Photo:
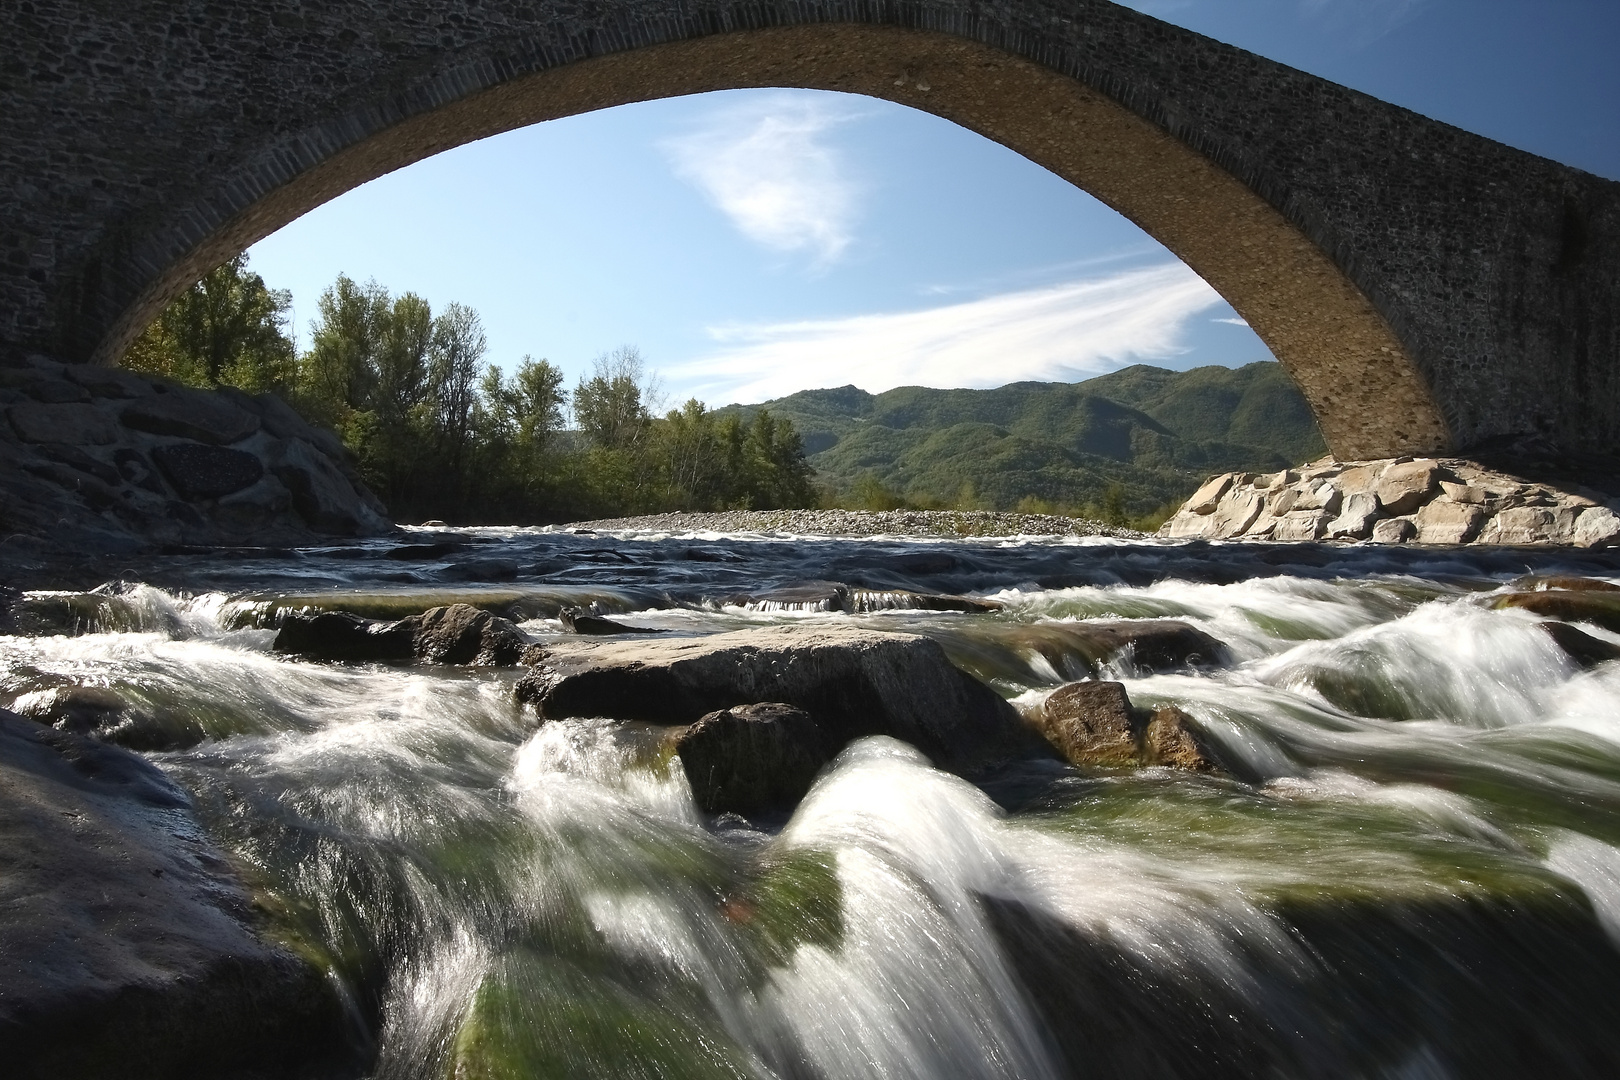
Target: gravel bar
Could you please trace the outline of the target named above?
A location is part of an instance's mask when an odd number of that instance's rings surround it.
[[[846,537],[892,535],[939,537],[1007,536],[1098,536],[1122,538],[1145,538],[1148,534],[1095,521],[1062,516],[986,511],[895,510],[891,511],[831,510],[764,510],[716,512],[679,512],[578,522],[556,527],[568,531],[661,531],[738,533],[778,533]]]

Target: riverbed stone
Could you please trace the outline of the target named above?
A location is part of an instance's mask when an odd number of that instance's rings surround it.
[[[1277,521],[1271,535],[1274,540],[1294,542],[1318,540],[1322,536],[1329,518],[1329,512],[1322,509],[1292,510]]]
[[[887,735],[911,744],[945,770],[970,775],[1011,760],[1051,756],[1052,751],[1007,702],[978,680],[951,665],[939,643],[924,637],[841,626],[777,626],[692,638],[626,641],[566,639],[528,653],[536,665],[517,684],[518,699],[532,705],[543,720],[597,716],[685,726],[716,710],[768,701],[794,705],[815,718],[829,754],[864,735]]]
[[[344,1007],[330,979],[312,963],[268,938],[254,916],[251,898],[224,855],[203,833],[185,795],[154,766],[130,752],[0,711],[0,993],[0,1071],[19,1080],[154,1080],[159,1077],[254,1077],[358,1074],[362,1067],[350,1043]]]
[[[611,636],[627,634],[665,633],[662,629],[643,628],[635,627],[610,619],[592,614],[584,609],[572,607],[563,607],[558,614],[559,620],[569,632],[589,636]]]
[[[1037,722],[1042,734],[1070,764],[1086,766],[1128,766],[1139,764],[1138,725],[1123,684],[1110,681],[1083,681],[1066,684],[1049,693],[1037,712]]]
[[[400,620],[389,633],[408,630],[412,633],[412,650],[415,658],[419,663],[482,666],[513,666],[528,643],[520,630],[508,620],[467,604],[458,603],[433,608],[419,615]]]
[[[1491,605],[1495,608],[1517,608],[1550,618],[1571,622],[1588,622],[1614,632],[1620,633],[1620,594],[1604,591],[1545,590],[1541,591],[1510,593],[1496,599]]]
[[[62,443],[81,446],[110,444],[118,441],[118,431],[113,419],[104,411],[91,404],[73,403],[62,404],[22,403],[11,406],[8,411],[11,426],[19,438],[29,443]]]
[[[1486,524],[1479,536],[1480,542],[1486,544],[1517,545],[1533,545],[1547,542],[1557,525],[1557,516],[1553,508],[1542,506],[1518,506],[1500,511]]]
[[[1221,771],[1216,758],[1193,717],[1178,707],[1166,705],[1153,712],[1142,733],[1142,757],[1144,764],[1165,766],[1192,772],[1209,773]]]
[[[341,662],[404,662],[415,658],[415,627],[364,619],[346,612],[324,611],[311,614],[291,613],[284,616],[272,647],[275,652],[294,654],[308,659]]]
[[[1537,624],[1560,648],[1569,657],[1585,669],[1620,658],[1620,645],[1595,636],[1565,622],[1547,621]]]
[[[1477,537],[1485,516],[1479,506],[1454,502],[1442,495],[1421,507],[1415,515],[1416,537],[1418,542],[1426,544],[1465,544]]]
[[[268,468],[290,492],[293,509],[311,527],[324,533],[340,535],[358,535],[377,531],[383,523],[367,508],[346,476],[331,460],[303,439],[291,438],[273,444],[267,456]]]
[[[808,791],[817,774],[831,760],[819,727],[808,711],[784,703],[765,702],[717,710],[675,733],[672,742],[698,807],[706,813],[732,812],[746,815],[792,809]]]
[[[1262,511],[1264,504],[1262,496],[1251,491],[1234,491],[1225,496],[1212,516],[1207,535],[1214,537],[1228,537],[1241,534],[1250,528]]]

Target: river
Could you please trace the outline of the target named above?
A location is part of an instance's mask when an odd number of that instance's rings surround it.
[[[1562,574],[1593,590],[1620,581],[1620,557],[1571,552],[1177,543],[1091,538],[937,539],[440,529],[313,550],[168,555],[89,592],[29,591],[13,604],[14,634],[0,638],[0,705],[22,709],[63,683],[109,688],[130,706],[125,741],[184,786],[283,933],[340,979],[380,1077],[1392,1077],[1620,1076],[1620,663],[1578,664],[1532,614],[1497,602]],[[319,606],[394,618],[454,600],[509,615],[536,641],[563,634],[558,609],[582,605],[635,626],[696,635],[789,621],[849,622],[936,637],[954,660],[1021,706],[1090,670],[1063,628],[1098,617],[1182,618],[1227,643],[1233,661],[1222,669],[1157,675],[1114,667],[1135,703],[1179,705],[1219,748],[1226,773],[1088,769],[1029,762],[973,786],[889,738],[849,745],[789,818],[705,817],[653,729],[597,717],[537,723],[512,697],[519,671],[330,665],[290,660],[270,651],[278,612]],[[807,579],[850,584],[863,613],[751,597]],[[993,614],[895,608],[897,589],[998,600]],[[1588,638],[1620,645],[1620,633],[1583,622]]]

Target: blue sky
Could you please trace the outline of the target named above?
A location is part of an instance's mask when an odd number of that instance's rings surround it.
[[[250,263],[272,285],[293,291],[296,325],[305,342],[320,292],[341,272],[426,296],[437,308],[457,300],[480,311],[494,362],[508,367],[526,354],[553,360],[574,380],[598,354],[633,343],[660,375],[671,405],[693,394],[715,405],[852,382],[874,392],[899,385],[994,386],[1021,379],[1078,380],[1141,361],[1176,368],[1267,360],[1269,352],[1219,297],[1156,242],[1095,200],[1003,147],[927,114],[873,99],[788,89],[730,92],[640,104],[550,122],[461,147],[348,192],[251,248]],[[1130,6],[1507,143],[1620,180],[1620,0],[1137,0]]]

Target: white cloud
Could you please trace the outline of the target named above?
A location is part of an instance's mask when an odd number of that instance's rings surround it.
[[[1243,327],[1247,327],[1250,325],[1243,317],[1219,317],[1212,320],[1212,322]]]
[[[1300,0],[1300,10],[1306,17],[1318,20],[1330,30],[1347,35],[1348,42],[1355,48],[1364,47],[1381,38],[1418,15],[1429,0]]]
[[[861,191],[841,153],[824,139],[836,127],[861,115],[820,97],[784,92],[751,99],[713,112],[700,129],[659,144],[679,176],[698,187],[746,237],[768,248],[786,253],[809,252],[820,267],[835,262],[851,242]]]
[[[765,325],[734,325],[709,330],[720,347],[716,353],[666,371],[671,382],[713,404],[762,401],[804,389],[854,384],[875,393],[901,385],[989,388],[1020,380],[1073,381],[1129,364],[1167,358],[1183,352],[1182,331],[1189,318],[1221,302],[1217,292],[1179,261],[1090,280],[1004,294],[926,310]]]

